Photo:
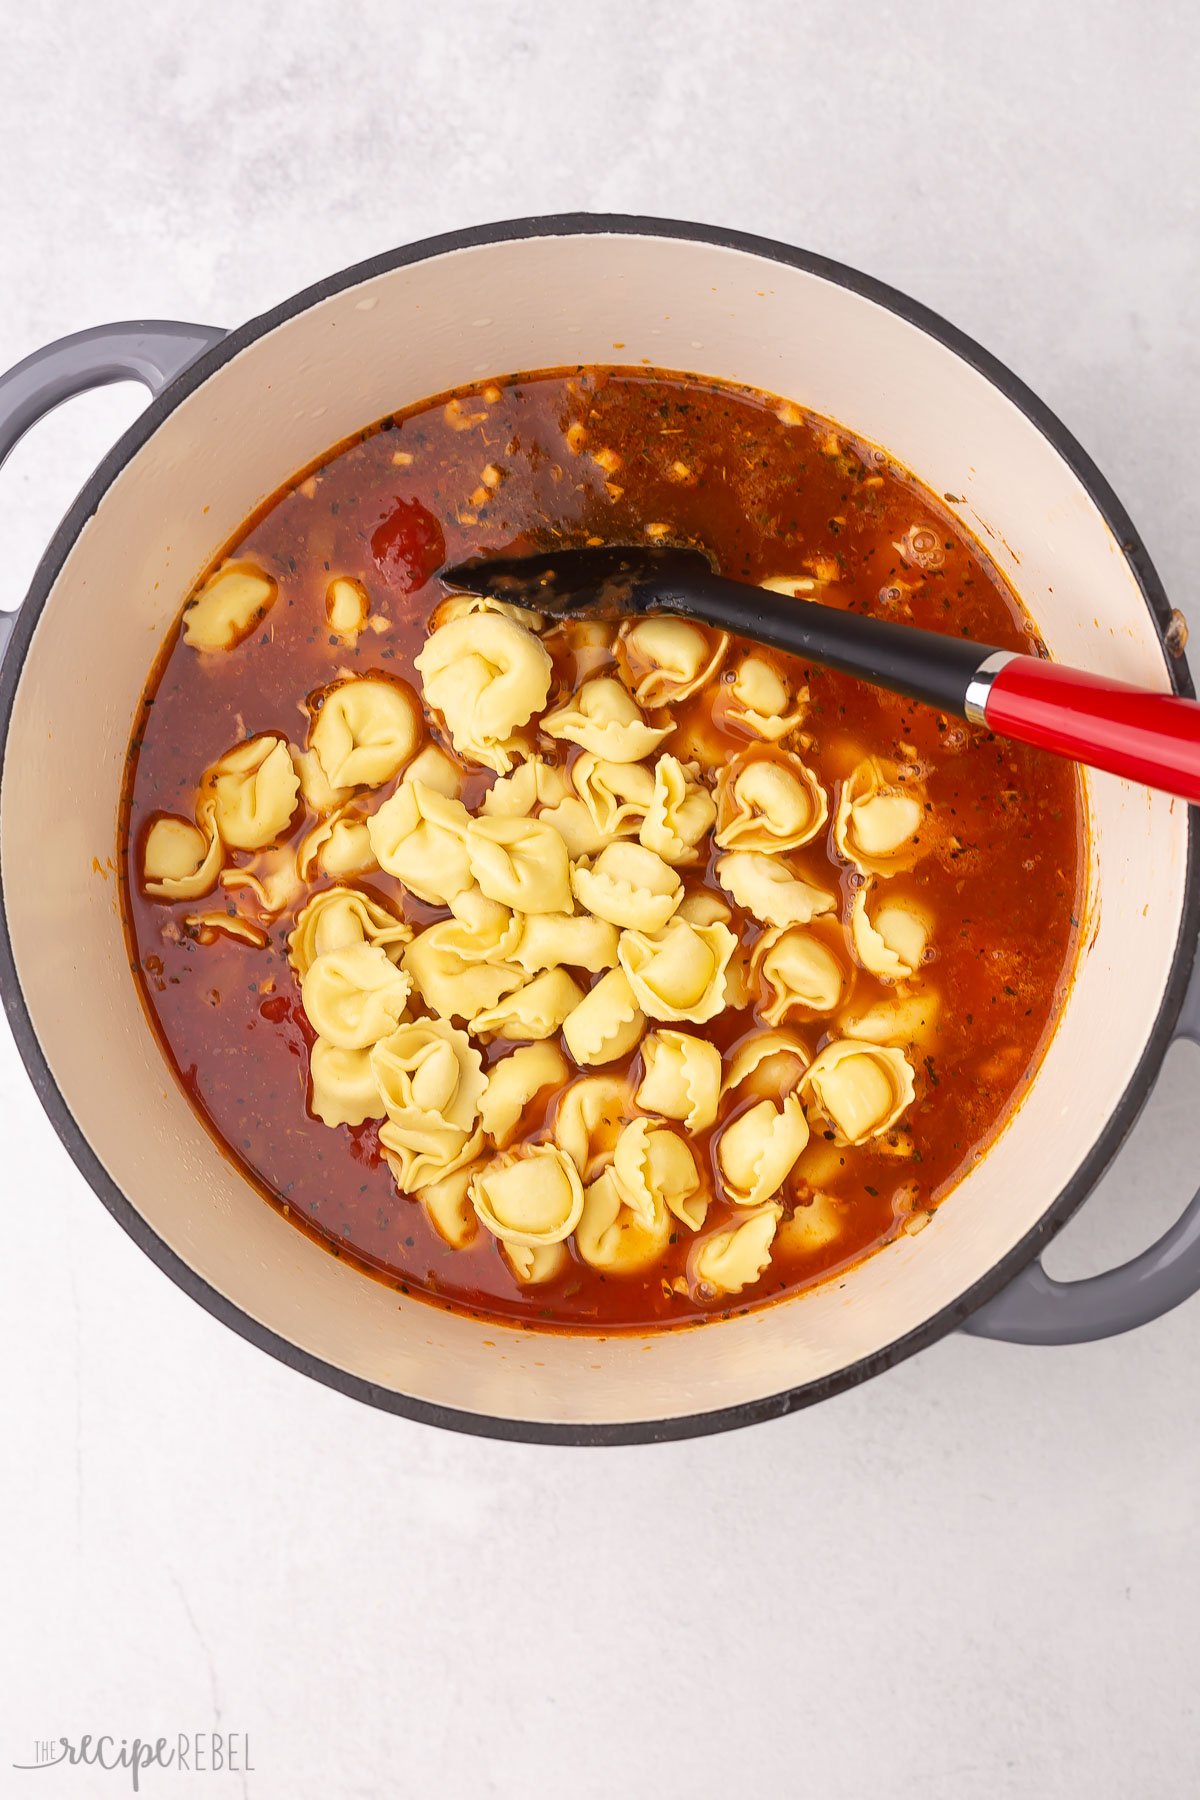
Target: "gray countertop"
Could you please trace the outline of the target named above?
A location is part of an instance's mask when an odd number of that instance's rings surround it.
[[[749,1433],[661,1448],[582,1453],[462,1440],[366,1410],[273,1364],[187,1301],[119,1232],[65,1157],[0,1026],[5,1248],[0,1274],[5,1409],[1,1769],[59,1733],[249,1732],[254,1774],[144,1777],[143,1791],[244,1792],[256,1797],[727,1794],[1011,1800],[1194,1793],[1200,1578],[1196,1539],[1198,1302],[1128,1338],[1070,1351],[1015,1350],[957,1337],[831,1404]],[[1192,615],[1200,543],[1193,456],[1200,404],[1199,31],[1185,5],[843,7],[837,4],[538,4],[97,6],[66,19],[0,0],[6,99],[0,115],[0,368],[58,334],[110,318],[171,315],[233,324],[334,268],[396,243],[481,219],[576,208],[668,214],[758,230],[846,260],[911,292],[983,341],[1039,391],[1097,457],[1141,529],[1175,603]],[[1135,1252],[1176,1214],[1200,1172],[1199,1059],[1186,1047],[1173,1057],[1119,1164],[1049,1256],[1054,1273],[1087,1273]],[[0,477],[0,605],[15,604],[69,495],[142,401],[122,388],[80,400],[39,427]],[[77,1796],[125,1791],[126,1777],[61,1770],[0,1778],[3,1792]]]

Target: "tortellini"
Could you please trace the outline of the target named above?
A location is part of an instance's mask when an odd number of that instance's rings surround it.
[[[840,1015],[839,1030],[841,1036],[884,1045],[925,1045],[931,1041],[936,1031],[941,999],[935,989],[923,989],[877,1002],[864,1011]]]
[[[702,1023],[714,1017],[724,1008],[727,968],[738,941],[724,924],[696,925],[675,917],[659,932],[624,930],[619,945],[618,956],[641,1010],[654,1020]]]
[[[616,926],[589,913],[574,914],[551,912],[529,914],[519,921],[517,933],[510,943],[506,940],[503,953],[528,975],[561,965],[599,973],[616,965],[619,935]]]
[[[696,692],[716,676],[728,648],[728,634],[708,630],[687,620],[665,617],[626,620],[617,634],[616,655],[638,703],[651,710],[675,704]]]
[[[655,777],[643,764],[604,761],[593,753],[584,751],[576,760],[571,770],[571,782],[603,842],[619,836],[637,836],[654,798]]]
[[[278,590],[276,580],[254,565],[246,562],[235,562],[218,569],[186,607],[183,616],[183,638],[188,645],[200,651],[213,652],[233,649],[255,630],[275,603]]]
[[[721,1053],[711,1041],[692,1034],[664,1027],[649,1034],[642,1042],[643,1075],[635,1096],[637,1105],[649,1112],[680,1121],[694,1133],[710,1126],[716,1121],[722,1078]]]
[[[930,921],[924,909],[908,901],[886,897],[877,905],[873,920],[868,911],[869,885],[856,890],[851,907],[851,934],[856,954],[865,968],[883,979],[897,981],[913,976],[923,960],[930,933]]]
[[[901,1050],[860,1041],[838,1040],[826,1045],[812,1062],[803,1083],[834,1130],[836,1142],[858,1146],[888,1130],[915,1098],[913,1069]]]
[[[169,900],[192,900],[202,897],[215,887],[222,867],[223,849],[213,818],[214,807],[211,800],[198,810],[197,823],[169,815],[160,815],[152,822],[143,847],[142,886],[148,896]]]
[[[620,968],[613,968],[599,980],[565,1019],[562,1028],[564,1041],[573,1060],[581,1066],[598,1065],[629,1055],[640,1041],[646,1023],[626,976]]]
[[[455,750],[466,758],[507,776],[519,751],[514,734],[545,706],[552,674],[551,658],[538,638],[524,626],[499,613],[485,612],[451,621],[435,630],[414,662],[423,682],[426,702],[443,716]]]
[[[784,1029],[754,1031],[729,1054],[722,1082],[722,1095],[743,1098],[752,1096],[776,1099],[797,1090],[811,1060],[804,1043],[796,1032]]]
[[[656,762],[650,800],[640,827],[640,843],[671,865],[687,865],[699,860],[701,843],[716,819],[716,803],[699,778],[699,764],[684,764],[672,755],[662,754]]]
[[[583,999],[583,991],[565,969],[557,968],[538,975],[511,991],[491,1006],[477,1012],[471,1022],[472,1032],[484,1039],[500,1036],[521,1042],[537,1041],[553,1036]]]
[[[814,918],[835,910],[837,902],[833,894],[816,886],[794,870],[782,857],[749,850],[734,850],[721,857],[715,865],[717,878],[736,903],[763,923],[780,927],[808,923]]]
[[[571,871],[566,846],[554,827],[534,819],[497,817],[472,819],[466,834],[466,850],[471,874],[485,895],[523,914],[560,913],[571,910]]]
[[[925,798],[915,782],[902,780],[899,769],[887,767],[879,758],[868,758],[857,765],[849,778],[842,783],[834,825],[835,842],[842,855],[866,874],[887,875],[910,867],[920,854],[919,835],[925,819]]]
[[[371,1063],[371,1051],[367,1048],[345,1049],[319,1037],[310,1049],[311,1112],[329,1127],[344,1124],[357,1126],[369,1119],[385,1117],[385,1109]]]
[[[570,1265],[570,1255],[564,1243],[527,1245],[500,1238],[499,1247],[501,1256],[521,1286],[539,1286],[559,1277]]]
[[[766,652],[754,651],[741,656],[719,684],[714,701],[713,714],[718,722],[748,736],[770,742],[776,742],[798,727],[806,716],[809,697],[806,686],[793,693],[781,668]]]
[[[362,582],[350,577],[335,577],[328,585],[325,598],[326,617],[331,631],[341,636],[355,638],[366,624],[370,611],[370,599]]]
[[[513,773],[496,780],[484,797],[480,810],[485,817],[531,817],[538,806],[554,807],[573,793],[571,782],[565,771],[535,755],[519,764]]]
[[[571,1084],[560,1097],[553,1122],[554,1141],[573,1161],[583,1181],[590,1184],[610,1161],[619,1135],[631,1115],[631,1103],[628,1081],[618,1076],[593,1076],[580,1079]]]
[[[317,955],[302,978],[302,999],[306,1015],[316,1033],[341,1050],[362,1050],[388,1035],[403,1016],[411,986],[409,976],[395,966],[381,946],[359,941]]]
[[[300,841],[296,854],[296,868],[300,879],[306,881],[321,873],[337,876],[361,874],[377,867],[366,820],[344,808],[340,808],[316,824]]]
[[[377,787],[393,779],[413,755],[421,736],[421,711],[415,695],[407,685],[381,677],[365,676],[345,680],[324,692],[309,732],[309,745],[332,789]]]
[[[417,934],[403,954],[403,966],[426,1007],[443,1019],[459,1018],[472,1022],[521,986],[525,978],[521,969],[486,954],[472,954],[472,931],[455,918],[438,923]]]
[[[482,1136],[477,1127],[480,1101],[486,1086],[480,1055],[465,1033],[440,1019],[420,1019],[404,1024],[372,1049],[371,1063],[388,1117],[379,1134],[406,1190],[415,1191],[450,1174],[479,1149]]]
[[[556,1045],[543,1041],[518,1048],[491,1067],[479,1107],[481,1126],[498,1149],[506,1149],[518,1131],[527,1109],[540,1093],[561,1088],[570,1077],[567,1062]]]
[[[682,883],[674,869],[655,853],[638,844],[620,841],[609,843],[592,864],[578,863],[571,872],[571,884],[577,901],[596,916],[622,928],[651,932],[661,931],[675,911],[683,895]]]
[[[809,1126],[800,1097],[789,1093],[779,1106],[765,1097],[734,1116],[718,1136],[716,1149],[717,1165],[726,1193],[737,1205],[756,1206],[776,1195],[809,1141]]]
[[[606,762],[639,762],[654,751],[671,730],[670,724],[656,728],[647,723],[638,705],[620,682],[611,676],[598,676],[586,681],[569,704],[543,716],[542,727],[549,735],[574,743]]]
[[[809,929],[797,926],[764,930],[752,952],[751,967],[761,986],[760,1012],[766,1021],[775,1026],[790,1018],[833,1013],[838,1008],[845,990],[842,963],[825,942]]]
[[[661,1201],[648,1216],[628,1203],[611,1167],[603,1170],[585,1189],[583,1209],[573,1237],[576,1247],[585,1262],[597,1269],[627,1274],[639,1273],[651,1267],[661,1259],[672,1231],[672,1216]]]
[[[612,1176],[626,1206],[645,1225],[650,1227],[663,1206],[689,1229],[696,1230],[704,1223],[708,1201],[702,1189],[700,1172],[691,1149],[676,1132],[649,1119],[641,1117],[623,1126],[612,1153]]]
[[[466,1164],[420,1188],[417,1196],[428,1219],[440,1238],[454,1250],[464,1250],[477,1239],[479,1231],[478,1217],[470,1201],[469,1189],[474,1170],[474,1164]]]
[[[693,1281],[703,1292],[713,1295],[735,1294],[758,1280],[770,1265],[772,1246],[783,1210],[778,1204],[768,1203],[734,1219],[734,1223],[712,1233],[694,1247],[689,1260],[689,1269]]]
[[[419,782],[405,779],[369,820],[370,845],[380,866],[419,898],[431,904],[447,904],[474,882],[466,839],[472,820],[463,803]]]
[[[510,1245],[538,1248],[561,1243],[576,1229],[583,1210],[584,1196],[579,1174],[572,1159],[552,1143],[502,1153],[481,1166],[470,1183],[470,1199],[481,1222],[492,1234]]]
[[[209,769],[204,782],[205,794],[211,794],[216,828],[225,844],[234,849],[256,850],[275,842],[287,828],[296,810],[299,782],[286,741],[268,734],[251,738],[227,752]]]
[[[374,944],[384,949],[393,961],[398,961],[403,947],[411,939],[412,933],[407,923],[378,902],[359,890],[343,886],[334,886],[317,893],[301,911],[289,940],[289,961],[302,980],[314,960],[328,951],[360,943]]]
[[[828,797],[814,774],[796,756],[754,752],[736,758],[725,767],[718,782],[716,842],[723,848],[768,852],[795,849],[812,840],[828,821]]]

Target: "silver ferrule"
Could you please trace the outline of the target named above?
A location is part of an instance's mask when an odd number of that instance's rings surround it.
[[[965,693],[964,704],[965,715],[971,723],[987,726],[986,704],[997,675],[1019,653],[1007,650],[1000,650],[992,653],[981,663],[972,676]]]

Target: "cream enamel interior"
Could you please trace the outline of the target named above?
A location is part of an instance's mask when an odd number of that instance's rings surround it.
[[[827,280],[738,249],[630,234],[525,238],[451,251],[364,281],[304,311],[245,348],[178,406],[122,470],[70,552],[35,632],[16,695],[0,814],[6,906],[19,978],[40,1044],[69,1108],[110,1175],[157,1234],[206,1281],[252,1318],[323,1361],[386,1388],[456,1409],[523,1420],[614,1424],[702,1413],[808,1383],[889,1346],[963,1294],[1036,1224],[1099,1135],[1130,1078],[1158,1010],[1178,936],[1186,873],[1187,807],[1110,778],[1091,779],[1093,940],[1032,1093],[990,1153],[919,1236],[904,1238],[816,1293],[699,1331],[601,1340],[521,1333],[407,1301],[330,1257],[276,1215],[219,1154],[176,1086],[143,1017],[126,962],[112,876],[93,873],[112,856],[120,777],[134,708],[157,644],[191,584],[240,521],[298,467],[365,422],[431,393],[490,374],[577,362],[647,362],[747,382],[834,417],[888,448],[938,492],[964,496],[958,510],[1014,581],[1057,657],[1159,688],[1168,687],[1163,651],[1127,563],[1077,477],[1018,409],[958,356],[882,307]]]

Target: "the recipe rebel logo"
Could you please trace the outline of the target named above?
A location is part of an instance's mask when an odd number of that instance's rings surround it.
[[[211,1732],[164,1734],[151,1739],[116,1737],[110,1734],[83,1734],[75,1738],[60,1736],[35,1741],[33,1759],[13,1762],[14,1771],[31,1772],[57,1767],[73,1767],[127,1774],[133,1793],[141,1792],[141,1777],[147,1770],[241,1775],[254,1772],[249,1733]]]

